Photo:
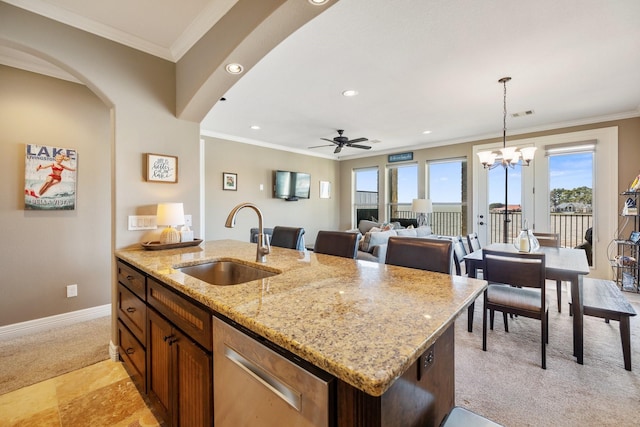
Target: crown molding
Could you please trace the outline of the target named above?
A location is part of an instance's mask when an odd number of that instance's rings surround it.
[[[103,24],[57,7],[40,0],[1,0],[7,3],[64,24],[96,35],[101,37],[160,58],[175,62],[169,49]]]

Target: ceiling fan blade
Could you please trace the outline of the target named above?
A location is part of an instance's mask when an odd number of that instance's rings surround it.
[[[368,140],[367,138],[361,137],[363,138],[359,138],[348,141],[350,144],[353,143],[363,142]]]
[[[310,149],[324,147],[334,146],[332,145],[334,144],[326,144],[324,145],[320,145],[308,147],[306,148]]]
[[[350,147],[364,149],[371,149],[371,146],[367,146],[356,144],[349,144]]]
[[[342,148],[341,144],[340,146],[339,144],[334,151],[334,154],[340,153]]]
[[[330,142],[334,144],[335,144],[337,143],[333,140],[332,140],[325,138],[321,138],[319,139],[324,140]]]

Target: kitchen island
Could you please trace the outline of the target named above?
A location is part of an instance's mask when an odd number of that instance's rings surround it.
[[[454,360],[453,343],[454,319],[483,292],[486,286],[484,281],[337,257],[274,247],[263,265],[255,262],[256,245],[232,240],[207,241],[196,247],[148,252],[137,248],[116,251],[116,257],[139,270],[156,282],[210,310],[211,314],[262,338],[290,354],[292,359],[300,359],[333,376],[336,380],[331,392],[330,425],[438,425],[454,404]],[[231,286],[213,286],[182,272],[178,268],[226,259],[277,273],[271,277]]]

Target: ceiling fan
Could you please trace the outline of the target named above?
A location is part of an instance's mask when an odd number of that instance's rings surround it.
[[[344,130],[340,129],[336,131],[338,132],[339,136],[335,137],[331,140],[326,138],[319,138],[332,143],[336,145],[334,152],[335,154],[340,153],[344,146],[349,147],[363,149],[367,150],[372,148],[369,146],[361,145],[356,143],[367,141],[367,138],[358,138],[351,140],[347,137],[343,136]],[[307,147],[311,149],[328,146],[332,145],[321,145],[317,146]]]

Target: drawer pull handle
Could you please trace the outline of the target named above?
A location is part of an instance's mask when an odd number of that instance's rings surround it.
[[[133,307],[129,307],[125,310],[129,313],[133,313],[137,310]]]
[[[135,349],[130,347],[126,349],[126,353],[129,355],[131,355],[135,353]]]
[[[278,378],[272,375],[253,362],[247,359],[242,355],[231,348],[225,345],[224,352],[225,357],[242,369],[249,375],[255,379],[297,411],[301,413],[301,403],[302,397],[300,393],[283,382]]]
[[[134,276],[130,275],[129,275],[125,278],[129,281],[133,281],[135,278]]]

